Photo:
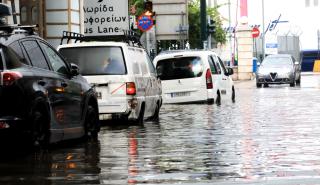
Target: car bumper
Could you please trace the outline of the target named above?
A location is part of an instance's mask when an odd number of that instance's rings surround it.
[[[257,75],[256,80],[257,83],[262,84],[266,83],[269,84],[289,84],[294,82],[294,78],[292,76],[286,75],[278,75],[278,76],[273,78],[269,75]]]

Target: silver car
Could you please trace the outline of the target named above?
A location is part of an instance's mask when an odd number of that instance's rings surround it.
[[[300,84],[301,74],[301,66],[299,62],[294,59],[295,58],[288,54],[277,54],[275,55],[270,55],[265,58],[260,65],[256,73],[256,85],[259,89],[263,84],[267,86],[270,84],[290,84],[291,87],[293,87],[297,84]]]

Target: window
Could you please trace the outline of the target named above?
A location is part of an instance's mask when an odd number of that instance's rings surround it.
[[[221,74],[222,68],[220,64],[219,63],[219,58],[218,60],[217,56],[213,55],[212,57],[214,62],[216,66],[217,73],[215,74]]]
[[[63,74],[68,74],[68,69],[65,63],[64,62],[56,52],[50,47],[46,44],[42,42],[40,42],[42,47],[44,50],[54,71]]]
[[[145,54],[146,60],[149,67],[150,73],[155,74],[156,73],[155,68],[152,62],[146,52]]]
[[[121,47],[106,47],[84,47],[64,48],[60,49],[60,53],[65,57],[67,61],[77,64],[79,67],[81,75],[123,75],[127,73],[126,69],[125,62],[123,54]]]
[[[201,58],[199,57],[182,57],[180,58],[170,58],[158,61],[156,69],[157,69],[158,76],[159,74],[161,80],[169,80],[187,78],[191,78],[200,77],[202,74],[203,70],[203,66],[201,62]]]
[[[228,74],[224,64],[220,58],[221,57],[217,57],[221,67],[224,73],[224,74]]]
[[[310,0],[305,0],[305,7],[310,7]]]
[[[30,40],[22,42],[22,44],[24,47],[27,53],[29,59],[33,66],[36,67],[49,70],[49,67],[43,54],[39,46],[35,40]]]
[[[5,47],[3,48],[3,52],[6,62],[6,68],[8,69],[12,69],[20,67],[21,65],[19,56],[10,48],[9,47]]]
[[[26,6],[22,6],[20,9],[20,18],[22,23],[25,23],[27,20],[27,7]]]
[[[20,58],[24,58],[24,56],[22,50],[18,41],[17,41],[13,42],[13,43],[9,45],[16,53]]]
[[[31,15],[32,21],[33,24],[37,24],[38,22],[38,8],[39,7],[36,6],[32,7],[31,11],[32,15],[31,13],[32,17]]]
[[[215,63],[214,65],[214,61],[212,57],[212,56],[208,56],[208,61],[210,68],[212,74],[218,74],[216,68]]]

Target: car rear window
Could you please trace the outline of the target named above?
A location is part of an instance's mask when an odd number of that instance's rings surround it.
[[[127,73],[124,59],[123,54],[121,47],[108,47],[102,46],[104,47],[81,47],[65,48],[61,48],[59,52],[65,57],[67,61],[78,65],[82,75],[122,75]]]
[[[200,77],[202,74],[203,70],[203,66],[201,62],[201,58],[199,57],[182,57],[178,58],[171,58],[158,61],[156,66],[157,72],[161,80],[170,80],[187,78],[191,78]]]
[[[22,66],[21,60],[19,56],[10,48],[8,47],[4,47],[3,45],[2,49],[2,53],[4,57],[1,57],[0,68],[0,69],[4,69],[4,65],[3,64],[5,63],[6,69],[12,69],[17,68]],[[2,58],[4,58],[5,62],[4,61],[3,63]]]

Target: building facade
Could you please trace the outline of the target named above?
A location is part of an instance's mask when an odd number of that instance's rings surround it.
[[[8,22],[12,24],[14,23],[24,25],[38,25],[37,30],[38,34],[42,37],[49,41],[53,46],[59,45],[60,41],[63,31],[70,31],[79,33],[83,33],[84,28],[83,23],[83,0],[2,0],[1,2],[9,5],[12,9],[14,16],[8,18]]]

